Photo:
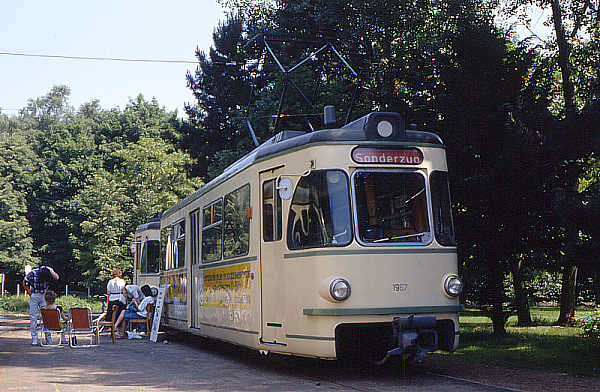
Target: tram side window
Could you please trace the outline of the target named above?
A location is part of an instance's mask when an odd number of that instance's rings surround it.
[[[203,218],[202,233],[202,263],[220,260],[222,253],[222,200],[217,201],[208,206],[204,207],[202,214]]]
[[[147,270],[144,272],[151,273],[158,273],[159,271],[160,248],[160,244],[158,240],[150,240],[146,242],[148,250],[147,251]]]
[[[246,185],[225,196],[224,201],[224,229],[223,252],[225,258],[229,258],[248,254],[249,248],[250,226],[249,207],[250,209],[250,186]]]
[[[140,272],[144,274],[149,273],[157,273],[159,266],[160,250],[160,246],[159,241],[155,240],[146,240],[142,246],[140,268]]]
[[[282,240],[282,206],[281,199],[274,185],[275,179],[263,182],[263,238],[265,242]]]
[[[287,241],[289,249],[298,249],[314,247],[344,246],[350,243],[352,239],[350,207],[347,176],[342,170],[321,170],[312,172],[307,176],[301,178],[296,187],[290,208],[287,233]]]
[[[444,171],[434,171],[430,176],[430,180],[432,196],[432,203],[434,226],[436,240],[442,245],[447,246],[452,246],[456,245],[451,208],[448,177],[448,173]]]

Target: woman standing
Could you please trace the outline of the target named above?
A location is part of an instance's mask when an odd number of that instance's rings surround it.
[[[110,272],[113,277],[107,284],[107,291],[108,307],[106,313],[105,320],[112,320],[112,309],[115,304],[118,307],[117,314],[118,316],[125,307],[125,299],[122,294],[122,290],[124,289],[126,283],[122,278],[122,270],[119,268],[115,268]]]

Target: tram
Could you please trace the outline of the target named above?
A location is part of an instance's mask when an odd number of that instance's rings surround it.
[[[136,281],[167,287],[161,324],[167,327],[248,347],[259,351],[331,359],[365,356],[375,360],[396,355],[406,358],[418,358],[436,350],[454,351],[458,344],[461,281],[457,274],[457,253],[451,212],[445,146],[438,136],[429,132],[406,129],[402,116],[396,113],[373,112],[341,127],[310,132],[282,131],[227,168],[223,173],[163,213],[159,224],[138,227],[140,263],[136,263]],[[160,240],[160,265],[157,273],[144,258],[155,252],[158,236]]]

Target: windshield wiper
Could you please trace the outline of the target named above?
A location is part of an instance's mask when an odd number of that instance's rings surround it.
[[[416,198],[420,195],[425,191],[425,188],[423,188],[414,195],[407,200],[406,199],[405,204],[407,204],[411,202],[412,200]]]
[[[422,233],[417,233],[400,236],[396,236],[378,239],[373,241],[374,243],[391,241],[405,238],[416,237],[425,235],[429,233],[430,232],[420,232]]]

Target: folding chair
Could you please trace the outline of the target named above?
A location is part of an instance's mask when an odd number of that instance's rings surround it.
[[[97,320],[97,324],[99,328],[110,327],[110,331],[112,339],[112,343],[114,344],[116,343],[115,328],[115,324],[116,320],[118,317],[117,310],[118,312],[118,307],[117,305],[113,305],[112,310],[112,319],[110,320],[103,319],[104,316],[105,318],[106,313]]]
[[[145,318],[139,319],[133,319],[129,320],[129,328],[130,332],[132,329],[132,325],[135,324],[145,324],[146,326],[146,333],[145,338],[149,338],[152,325],[152,323],[154,315],[154,311],[155,305],[153,304],[148,304],[147,307],[147,315]]]
[[[70,308],[71,320],[71,327],[69,331],[69,345],[73,348],[81,348],[97,346],[99,343],[99,332],[97,324],[93,326],[90,308]],[[90,336],[90,344],[86,345],[78,345],[76,337],[80,335]]]
[[[42,320],[42,327],[40,330],[40,335],[38,340],[41,346],[52,346],[57,347],[63,344],[64,333],[68,331],[68,323],[64,322],[62,326],[59,309],[40,309]],[[59,335],[58,343],[54,344],[52,342],[52,333]],[[51,338],[49,342],[47,338]]]

